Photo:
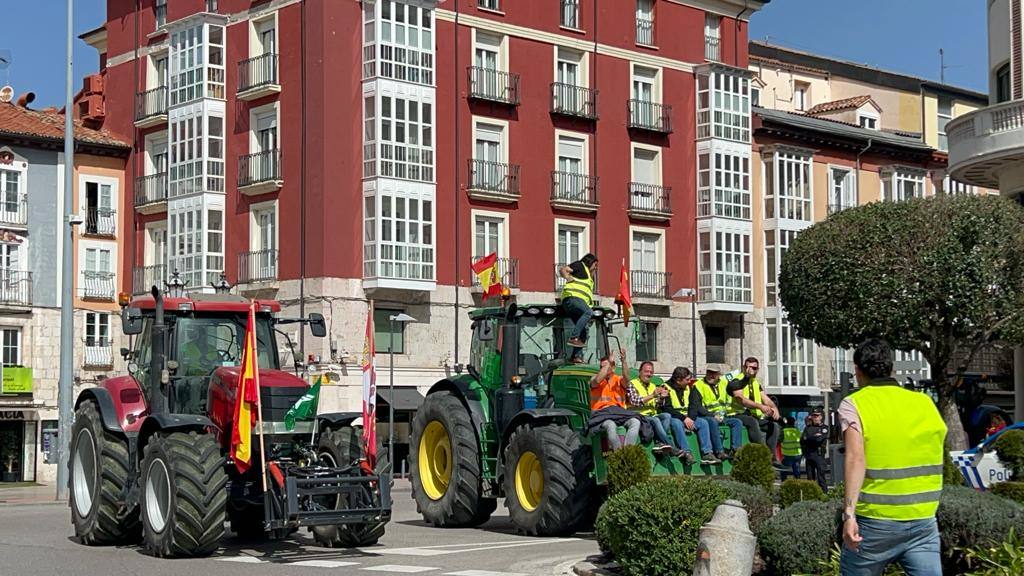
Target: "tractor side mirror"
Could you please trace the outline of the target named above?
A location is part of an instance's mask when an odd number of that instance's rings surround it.
[[[119,351],[123,359],[127,361],[130,357],[131,353],[130,349],[126,347],[121,347]]]
[[[308,317],[308,322],[311,333],[314,337],[321,338],[327,335],[326,323],[323,315],[319,313],[310,313]]]
[[[494,323],[484,320],[477,323],[476,327],[477,337],[478,341],[491,341],[495,339],[494,330]]]
[[[122,320],[122,330],[125,335],[139,335],[143,330],[143,320],[141,315],[141,311],[137,308],[127,308],[122,308],[121,318]]]

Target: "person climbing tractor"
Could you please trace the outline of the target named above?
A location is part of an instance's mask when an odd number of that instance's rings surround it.
[[[593,295],[595,286],[594,273],[597,269],[598,259],[593,254],[588,253],[579,260],[561,268],[560,273],[565,282],[561,295],[561,306],[574,324],[567,343],[572,349],[569,360],[573,363],[583,363],[583,350],[588,339],[588,325],[592,316]]]

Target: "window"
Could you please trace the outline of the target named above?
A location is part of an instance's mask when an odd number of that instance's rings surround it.
[[[555,187],[553,194],[555,198],[572,202],[585,203],[591,201],[588,195],[587,168],[585,160],[585,151],[586,139],[559,134],[557,138],[556,155],[557,153],[556,170],[557,168]]]
[[[942,189],[944,193],[952,195],[977,194],[978,190],[975,186],[962,183],[952,178],[950,175],[946,174],[942,182]]]
[[[857,205],[857,200],[856,187],[853,170],[836,167],[831,167],[829,180],[830,184],[828,203],[828,212],[831,214]]]
[[[168,145],[166,140],[152,141],[147,148],[149,161],[146,166],[148,175],[162,175],[166,176],[168,169]],[[166,185],[166,179],[163,184]]]
[[[474,246],[473,259],[482,258],[494,252],[500,258],[507,257],[507,248],[506,231],[507,219],[503,216],[492,216],[474,215]]]
[[[94,312],[86,312],[85,317],[85,343],[87,347],[109,347],[111,344],[110,331],[110,314]]]
[[[653,361],[657,361],[658,357],[658,344],[657,340],[659,323],[653,322],[649,322],[643,321],[638,323],[638,328],[635,353],[637,362]]]
[[[432,103],[381,95],[380,100],[381,129],[380,134],[380,175],[384,177],[433,182],[434,178],[434,159],[432,130],[433,122]]]
[[[766,272],[767,277],[766,286],[766,305],[770,308],[782,306],[778,298],[778,277],[782,259],[789,246],[795,238],[798,232],[793,230],[765,230]]]
[[[501,49],[503,41],[502,37],[478,32],[476,36],[474,55],[474,63],[476,67],[486,70],[501,71],[504,67],[501,56]]]
[[[561,265],[567,265],[578,260],[585,254],[587,242],[586,231],[585,227],[567,224],[558,224],[557,231],[556,264]]]
[[[27,213],[23,211],[22,205],[25,198],[22,193],[22,172],[18,171],[0,169],[0,222],[23,224],[27,223]]]
[[[574,50],[559,47],[557,50],[556,73],[556,81],[567,86],[585,86],[586,82],[581,73],[581,68],[582,54]]]
[[[433,10],[392,0],[379,1],[380,9],[379,21],[374,15],[374,5],[370,2],[365,13],[364,40],[364,76],[373,77],[374,45],[374,24],[379,24],[379,76],[426,85],[433,85],[434,77]]]
[[[166,24],[166,18],[167,0],[155,0],[153,11],[157,29],[163,28]]]
[[[253,229],[250,240],[252,251],[267,255],[266,261],[257,262],[261,268],[268,268],[276,264],[276,257],[272,258],[277,248],[277,215],[276,205],[272,204],[252,208],[252,219]]]
[[[716,70],[698,74],[697,83],[698,97],[697,139],[718,138],[746,143],[750,143],[750,81],[748,77],[720,70]]]
[[[698,150],[698,217],[712,216],[750,220],[751,216],[750,170],[749,147],[731,145],[719,147],[716,142],[711,148]]]
[[[371,178],[377,176],[377,150],[378,144],[377,140],[376,117],[376,98],[373,96],[364,97],[363,110],[363,178]]]
[[[206,0],[206,12],[209,12],[213,13],[217,12],[218,8],[218,0]]]
[[[995,85],[996,103],[1008,102],[1012,99],[1011,90],[1011,81],[1010,64],[1008,63],[997,69],[995,80]]]
[[[0,343],[2,355],[2,362],[3,366],[22,366],[21,343],[21,330],[17,328],[0,328]]]
[[[653,0],[637,0],[636,11],[636,43],[648,46],[653,46],[655,42],[654,37],[654,11]]]
[[[815,346],[813,341],[799,337],[794,329],[785,318],[765,318],[768,363],[765,375],[765,385],[773,387],[816,387],[815,362]]]
[[[115,228],[115,212],[112,207],[114,202],[113,197],[112,185],[95,182],[85,182],[85,197],[86,219],[85,234],[113,235]]]
[[[146,226],[146,241],[144,262],[146,266],[164,266],[167,260],[167,229],[166,222],[162,222]],[[164,279],[153,279],[159,284]]]
[[[585,174],[584,152],[585,140],[581,138],[559,135],[557,146],[557,167],[560,172],[571,174]]]
[[[368,196],[364,198],[364,277],[434,281],[434,253],[433,240],[434,204],[432,199],[418,198],[380,192],[379,196]]]
[[[948,137],[946,127],[948,123],[952,120],[952,99],[941,95],[938,99],[937,120],[938,149],[944,151],[948,151]]]
[[[254,23],[254,27],[256,44],[254,48],[255,55],[276,54],[276,31],[274,18],[270,17]]]
[[[101,273],[110,273],[111,251],[106,249],[88,248],[85,252],[86,256],[85,267],[86,272]]]
[[[706,360],[707,363],[724,363],[726,360],[726,331],[724,327],[710,326],[706,326],[704,330],[705,334]]]
[[[634,65],[632,75],[632,101],[630,107],[630,126],[656,127],[660,126],[662,121],[662,108],[656,104],[660,99],[659,70]]]
[[[405,322],[393,322],[394,331],[392,334],[392,323],[389,317],[404,313],[400,309],[373,308],[374,336],[374,346],[377,351],[386,353],[390,350],[396,354],[404,354],[405,328]]]
[[[795,81],[794,84],[793,101],[794,109],[798,111],[805,111],[808,107],[809,100],[808,100],[810,85],[804,82]]]
[[[12,272],[16,272],[21,271],[21,245],[9,242],[0,243],[0,271],[7,272],[4,279],[13,278]]]
[[[273,110],[256,115],[253,122],[254,128],[253,134],[255,139],[255,152],[259,153],[272,151],[278,148],[277,116],[275,110]]]
[[[811,156],[804,152],[783,150],[778,150],[765,156],[765,219],[777,219],[794,220],[810,222],[813,218],[812,205]]]
[[[478,189],[493,190],[501,190],[508,175],[506,152],[504,144],[504,125],[481,123],[475,124],[475,139],[473,181],[471,185]]]
[[[750,89],[751,97],[751,106],[760,106],[760,97],[761,91],[760,87],[752,85]]]
[[[496,11],[500,11],[500,0],[478,0],[478,7],[485,9]]]
[[[579,27],[579,0],[560,0],[561,4],[560,19],[561,26],[569,28],[578,29]]]
[[[161,54],[152,58],[153,68],[153,80],[151,83],[151,88],[162,87],[166,87],[168,80],[168,57],[166,53],[161,53]]]
[[[701,227],[698,231],[698,267],[699,301],[745,304],[752,304],[751,239],[749,231],[727,226],[718,227],[712,226],[707,228]]]
[[[883,168],[881,172],[882,188],[882,199],[888,201],[900,201],[923,197],[925,182],[925,173],[921,170],[896,167]]]
[[[656,86],[658,77],[658,70],[639,66],[634,66],[632,76],[632,99],[643,102],[653,102],[657,100]]]
[[[857,117],[858,122],[859,126],[866,129],[877,130],[878,128],[878,118],[874,116],[867,115],[859,113]]]
[[[181,280],[189,287],[207,286],[219,282],[221,273],[224,268],[224,226],[223,197],[194,197],[184,199],[168,201],[168,271],[179,271]]]
[[[720,61],[720,16],[708,13],[705,16],[704,36],[705,40],[705,59],[712,61]]]
[[[171,36],[171,78],[170,102],[172,106],[185,103],[203,97],[224,99],[225,95],[224,27],[200,24],[192,27],[174,32]]]
[[[632,253],[631,270],[636,271],[657,272],[661,272],[660,255],[660,246],[663,236],[659,234],[633,231],[632,236]]]

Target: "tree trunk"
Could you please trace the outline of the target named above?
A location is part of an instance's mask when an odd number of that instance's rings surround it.
[[[955,400],[955,390],[953,383],[949,382],[947,375],[948,355],[942,355],[942,358],[928,359],[931,366],[931,373],[938,399],[938,409],[947,427],[946,446],[948,450],[965,450],[969,448],[968,438],[960,417]]]

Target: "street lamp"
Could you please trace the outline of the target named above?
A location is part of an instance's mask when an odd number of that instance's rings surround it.
[[[388,348],[389,356],[389,429],[388,452],[389,464],[391,468],[392,477],[395,465],[393,451],[394,419],[394,345],[395,323],[405,323],[416,322],[416,319],[404,313],[389,316],[389,344]]]
[[[691,332],[692,354],[692,372],[694,377],[696,377],[697,348],[696,339],[696,290],[693,288],[682,288],[673,294],[672,298],[684,298],[689,297],[691,302]]]

